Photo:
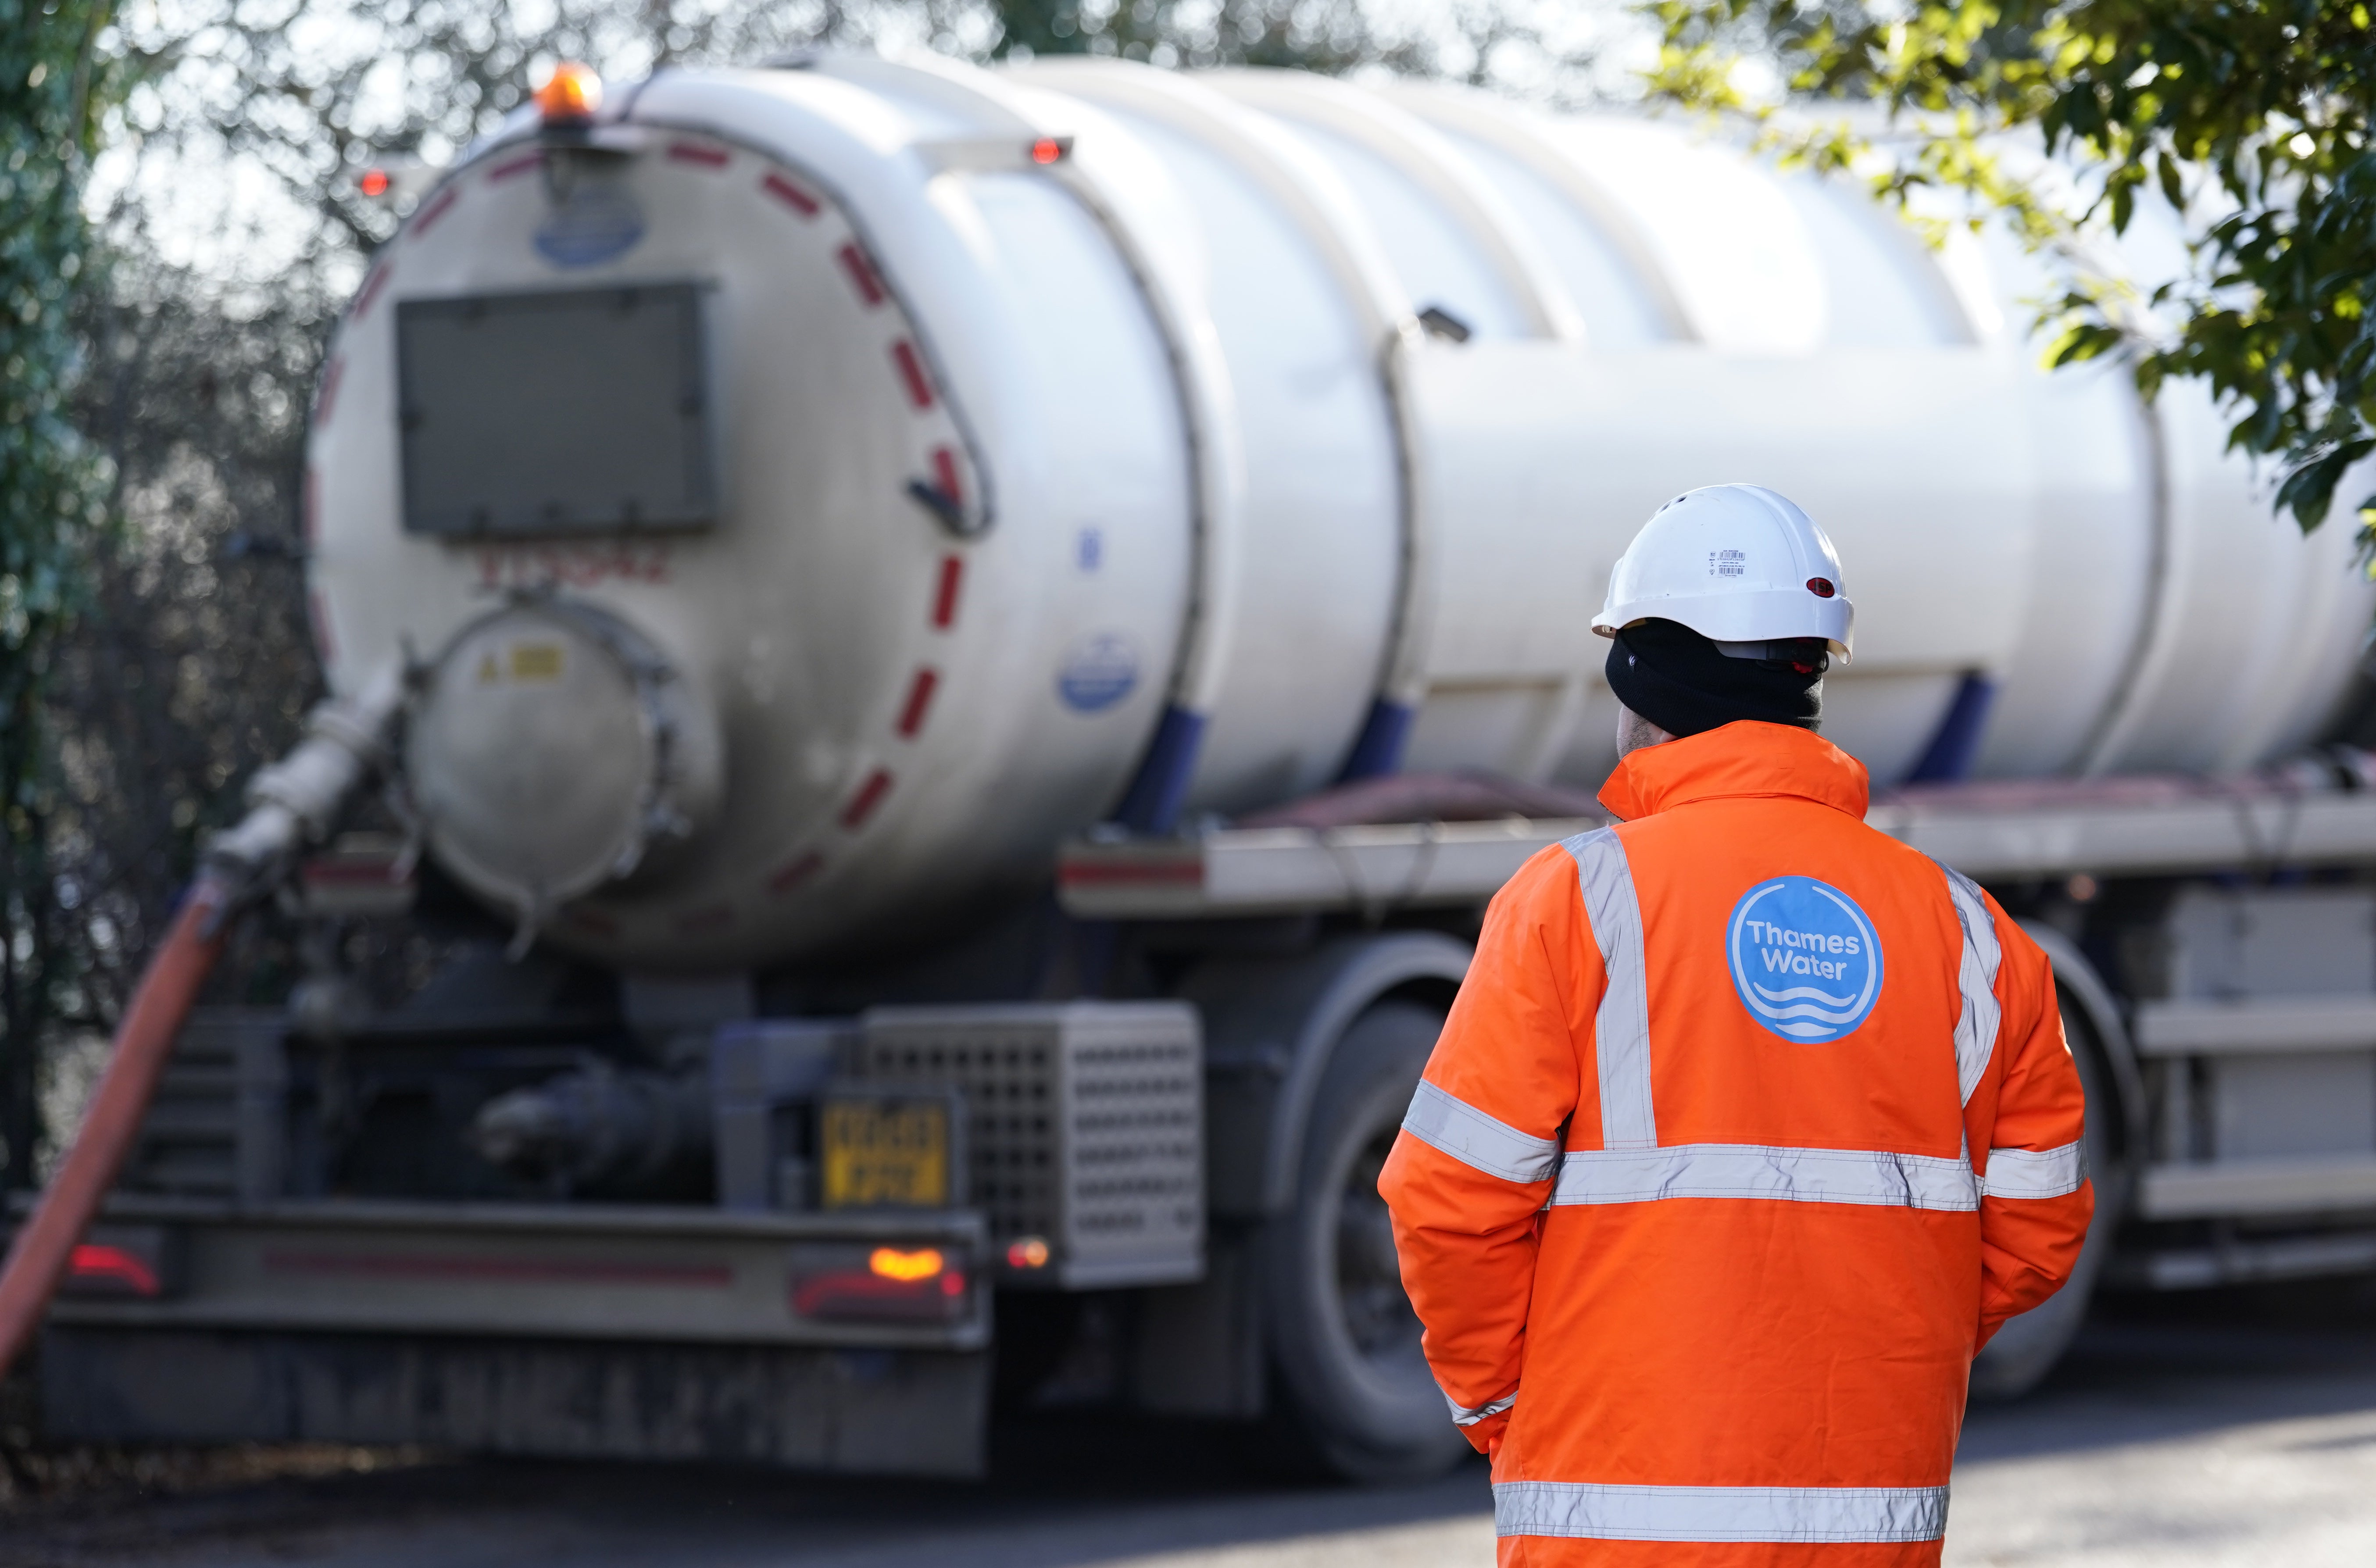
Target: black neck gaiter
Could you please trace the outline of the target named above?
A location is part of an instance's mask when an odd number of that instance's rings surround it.
[[[1619,631],[1605,664],[1608,682],[1624,706],[1672,735],[1682,738],[1740,720],[1755,720],[1816,730],[1821,716],[1821,683],[1828,665],[1828,652],[1822,639],[1805,638],[1768,646],[1788,657],[1759,659],[1730,658],[1711,641],[1676,622],[1652,618]]]

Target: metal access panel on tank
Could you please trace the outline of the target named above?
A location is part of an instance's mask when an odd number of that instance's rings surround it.
[[[487,538],[540,537],[700,529],[716,521],[717,497],[702,285],[680,282],[401,301],[398,307],[397,337],[404,528],[410,533]]]

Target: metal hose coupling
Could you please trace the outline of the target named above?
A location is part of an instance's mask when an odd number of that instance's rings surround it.
[[[352,792],[388,765],[392,733],[407,696],[402,660],[391,658],[349,695],[320,703],[307,719],[305,738],[283,758],[255,774],[245,792],[251,809],[236,826],[212,836],[204,853],[203,873],[221,885],[228,895],[214,917],[218,921],[271,887],[304,849],[327,837]]]

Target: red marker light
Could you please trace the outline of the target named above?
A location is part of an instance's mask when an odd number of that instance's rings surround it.
[[[131,1294],[152,1298],[161,1293],[161,1283],[151,1265],[125,1247],[83,1242],[73,1249],[69,1262],[69,1277],[76,1280],[107,1283]]]
[[[1834,584],[1827,579],[1819,576],[1807,579],[1806,588],[1817,597],[1826,599],[1834,597],[1836,591]]]
[[[1042,166],[1054,164],[1066,157],[1070,149],[1070,139],[1049,137],[1036,138],[1029,146],[1028,154],[1032,161]]]
[[[1051,1259],[1051,1250],[1047,1241],[1040,1238],[1034,1236],[1021,1238],[1011,1243],[1005,1255],[1010,1266],[1020,1269],[1036,1269],[1045,1266]]]
[[[365,197],[377,198],[386,195],[391,187],[391,178],[384,169],[374,168],[365,172],[361,177],[358,187]]]

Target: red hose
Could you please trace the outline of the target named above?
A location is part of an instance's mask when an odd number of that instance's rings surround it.
[[[68,1265],[68,1261],[130,1149],[173,1042],[222,946],[226,890],[211,877],[199,878],[144,974],[116,1033],[111,1057],[77,1139],[24,1226],[17,1232],[0,1271],[0,1372],[5,1372],[34,1332]]]

